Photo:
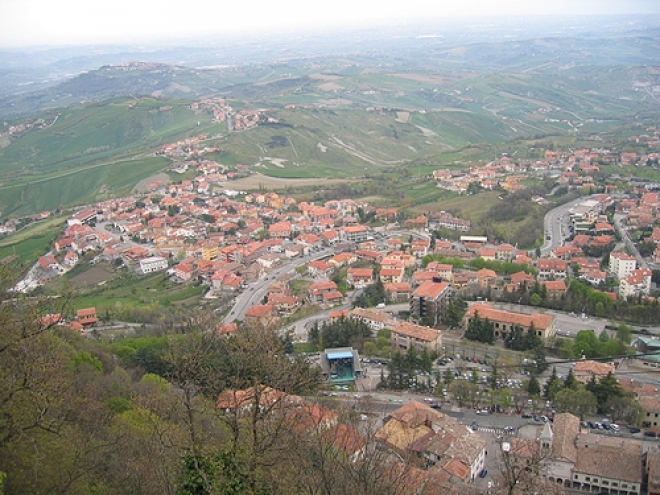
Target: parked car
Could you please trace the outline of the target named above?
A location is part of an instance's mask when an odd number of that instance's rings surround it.
[[[641,433],[641,429],[637,427],[633,427],[629,426],[628,429],[631,434]]]
[[[480,479],[481,478],[485,478],[486,477],[488,472],[487,469],[483,469],[479,474]]]
[[[521,417],[525,419],[531,419],[532,417],[533,416],[529,413],[523,413]]]

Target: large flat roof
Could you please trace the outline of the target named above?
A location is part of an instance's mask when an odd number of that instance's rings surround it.
[[[353,353],[349,351],[341,351],[337,352],[328,352],[327,355],[327,359],[331,360],[332,359],[342,359],[353,358]]]

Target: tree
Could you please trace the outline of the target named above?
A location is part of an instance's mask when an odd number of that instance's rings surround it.
[[[632,337],[632,333],[631,328],[622,323],[617,327],[616,334],[616,338],[621,342],[626,345],[630,345]]]
[[[65,313],[70,301],[70,295],[66,294],[56,300],[26,297],[9,291],[14,285],[14,275],[6,264],[0,267],[0,447],[30,430],[38,429],[54,433],[58,431],[64,415],[68,413],[67,402],[71,399],[69,381],[72,375],[69,366],[70,349],[66,342],[54,335],[56,319],[44,315]]]
[[[542,345],[538,345],[538,346],[534,348],[534,372],[539,375],[543,373],[543,372],[547,370],[548,366],[546,359],[545,349]]]
[[[538,379],[534,376],[532,376],[528,382],[527,385],[527,389],[528,393],[532,396],[539,396],[541,392],[540,384],[539,383]]]
[[[625,395],[624,391],[619,384],[617,378],[610,371],[607,376],[601,378],[597,385],[593,377],[592,382],[588,383],[588,390],[593,393],[597,400],[597,404],[599,412],[607,414],[606,405],[610,398],[618,397],[622,397]]]
[[[555,395],[562,387],[562,381],[558,377],[556,367],[553,367],[553,370],[550,378],[549,378],[544,386],[543,393],[543,397],[548,400],[552,401]]]
[[[566,377],[564,380],[563,388],[566,389],[577,389],[579,384],[576,379],[574,375],[573,370],[574,369],[570,368]]]
[[[470,402],[472,398],[475,394],[477,387],[473,384],[466,380],[458,380],[453,383],[452,389],[452,393],[454,398],[460,406],[461,405]]]
[[[479,316],[477,312],[470,322],[465,334],[465,338],[467,339],[490,344],[494,344],[494,324],[488,319],[482,320]]]
[[[590,392],[582,387],[578,388],[564,388],[556,393],[553,401],[555,408],[558,412],[568,412],[578,416],[581,420],[587,415],[594,413],[597,407],[596,397]]]
[[[604,409],[610,415],[610,419],[614,422],[625,421],[630,424],[639,424],[643,413],[640,403],[634,399],[631,395],[625,395],[621,396],[613,396],[607,399]]]

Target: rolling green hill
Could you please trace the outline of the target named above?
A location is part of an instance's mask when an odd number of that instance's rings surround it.
[[[169,164],[168,160],[153,155],[161,145],[204,132],[218,132],[222,128],[211,123],[209,116],[192,112],[186,102],[143,98],[111,100],[102,103],[50,112],[42,117],[46,124],[40,128],[34,128],[13,139],[9,145],[0,150],[0,208],[3,216],[16,216],[78,204],[127,192],[140,180],[161,170]]]
[[[331,177],[362,178],[390,169],[416,167],[418,176],[438,164],[469,165],[473,153],[454,154],[457,150],[476,146],[492,159],[487,147],[549,136],[569,136],[577,140],[603,133],[613,134],[633,123],[656,125],[660,115],[660,103],[652,89],[660,85],[660,72],[656,68],[659,40],[656,32],[648,35],[601,39],[594,36],[451,44],[440,38],[389,40],[378,51],[335,53],[309,58],[283,57],[276,63],[241,64],[202,69],[143,62],[101,67],[39,92],[16,95],[0,99],[0,116],[39,110],[28,122],[41,118],[42,123],[19,135],[0,137],[0,215],[5,218],[89,202],[128,192],[140,180],[166,168],[168,161],[153,155],[161,145],[204,132],[214,137],[208,143],[220,149],[213,157],[224,165],[245,164],[266,175],[288,178]],[[207,96],[227,97],[235,109],[262,109],[266,118],[255,129],[228,133],[225,125],[214,124],[209,114],[191,110],[189,103]],[[410,201],[419,204],[435,194],[427,186],[416,184]],[[0,133],[21,120],[0,124]]]

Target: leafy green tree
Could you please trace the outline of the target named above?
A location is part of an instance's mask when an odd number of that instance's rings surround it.
[[[488,319],[482,320],[479,316],[477,312],[470,322],[465,334],[465,338],[483,343],[494,344],[494,324]]]
[[[544,347],[542,345],[538,345],[534,350],[534,372],[539,375],[546,371],[548,366],[546,359],[546,355]]]
[[[529,350],[537,348],[542,346],[542,342],[541,338],[537,334],[536,328],[532,322],[525,335],[524,342],[524,346],[522,350]]]
[[[617,327],[616,334],[616,338],[621,342],[626,345],[630,345],[632,338],[632,332],[631,328],[623,323],[622,323]]]
[[[593,330],[583,330],[578,332],[573,342],[574,355],[578,356],[593,357],[599,357],[599,351],[600,343]]]
[[[577,388],[565,388],[557,392],[553,401],[555,408],[558,412],[568,412],[577,416],[582,419],[586,416],[595,412],[597,405],[596,397],[593,394],[582,387]]]
[[[639,424],[643,414],[642,408],[639,402],[630,394],[619,396],[612,396],[607,400],[603,409],[610,415],[612,421],[616,422],[621,421],[625,421],[630,424],[634,425]]]
[[[499,376],[498,369],[495,363],[492,366],[492,370],[489,379],[489,383],[492,389],[495,390],[499,388],[498,384]]]
[[[566,389],[572,389],[574,390],[578,388],[579,384],[579,383],[575,377],[572,368],[570,368],[566,377],[564,380],[563,388]]]
[[[507,388],[498,391],[499,397],[499,403],[503,410],[507,410],[512,407],[513,402],[512,400],[511,391]]]
[[[534,376],[532,376],[528,382],[527,385],[527,389],[528,393],[532,396],[539,396],[541,392],[541,388],[538,379]]]
[[[556,367],[553,367],[552,373],[550,377],[546,382],[544,386],[543,393],[543,397],[547,399],[552,401],[556,393],[562,388],[563,384],[559,378],[557,374]]]
[[[619,384],[615,376],[611,372],[606,376],[601,378],[597,384],[594,377],[587,385],[587,390],[593,393],[597,400],[598,411],[603,414],[607,413],[606,409],[606,405],[609,400],[614,397],[622,397],[626,394]]]

